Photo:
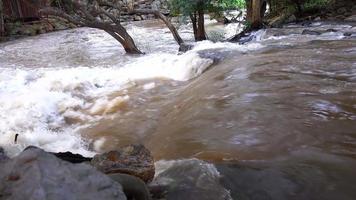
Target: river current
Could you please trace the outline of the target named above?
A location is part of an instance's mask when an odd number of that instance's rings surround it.
[[[14,156],[29,145],[39,146],[49,151],[70,151],[89,156],[133,143],[143,143],[153,154],[159,165],[164,166],[168,160],[178,160],[196,158],[213,163],[223,178],[222,183],[234,199],[355,199],[356,193],[356,24],[317,22],[307,25],[288,25],[281,29],[269,29],[256,32],[253,41],[242,45],[229,43],[204,41],[196,44],[193,50],[178,55],[178,48],[168,30],[155,20],[128,26],[137,44],[147,54],[138,56],[126,55],[118,43],[104,32],[95,29],[81,28],[21,39],[0,44],[0,143],[10,155]],[[208,27],[210,38],[228,38],[236,32],[236,26],[221,27],[210,23]],[[191,29],[182,25],[180,32],[186,41],[192,42]],[[321,35],[301,35],[305,29],[319,31]],[[14,143],[15,134],[19,134],[18,143]]]

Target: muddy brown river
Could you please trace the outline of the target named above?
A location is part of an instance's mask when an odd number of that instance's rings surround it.
[[[222,177],[221,184],[229,190],[233,199],[356,199],[356,25],[324,22],[307,26],[290,25],[283,28],[258,31],[252,41],[244,45],[225,43],[202,42],[189,52],[177,56],[177,47],[167,30],[155,24],[129,26],[129,31],[137,36],[138,46],[148,54],[141,56],[129,56],[124,54],[120,46],[103,32],[84,28],[43,35],[0,44],[0,136],[0,143],[10,155],[15,155],[28,145],[36,145],[51,151],[71,151],[88,155],[115,149],[127,144],[142,143],[152,152],[157,161],[198,158],[214,164]],[[179,30],[187,41],[192,41],[189,28],[183,27]],[[301,35],[304,29],[319,31],[321,35]],[[12,140],[16,133],[20,135],[18,144],[13,144]],[[210,25],[210,32],[223,30]]]

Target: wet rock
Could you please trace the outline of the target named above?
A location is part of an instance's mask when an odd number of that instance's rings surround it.
[[[356,22],[356,15],[352,15],[352,16],[346,18],[345,21]]]
[[[5,153],[4,149],[1,147],[0,148],[0,163],[3,162],[7,161],[9,159]]]
[[[70,152],[61,152],[57,153],[53,153],[56,157],[62,160],[72,163],[78,163],[89,162],[93,159],[92,158],[88,158],[83,156],[79,154],[74,154]]]
[[[317,31],[314,31],[305,29],[304,31],[303,29],[302,35],[321,35],[321,33]]]
[[[193,47],[193,45],[184,43],[182,44],[181,44],[179,48],[179,52],[186,52],[192,49]]]
[[[123,188],[123,190],[128,199],[143,200],[149,200],[150,198],[150,194],[146,185],[142,180],[134,176],[133,176],[126,174],[117,173],[115,174],[109,174],[108,176],[113,180],[119,183]]]
[[[245,30],[241,32],[242,33],[237,34],[231,38],[227,40],[230,42],[234,42],[232,43],[238,42],[240,44],[244,44],[249,42],[253,40],[254,38],[255,40],[255,35],[249,30]]]
[[[157,167],[159,174],[149,186],[153,198],[160,198],[174,200],[188,199],[203,200],[221,200],[232,199],[229,192],[220,184],[220,176],[214,165],[195,159],[190,160],[172,161],[164,161],[158,162]]]
[[[356,35],[356,33],[349,32],[345,32],[343,35],[347,37],[349,37],[355,35]]]
[[[344,7],[340,7],[342,8],[337,9],[337,13],[341,15],[342,14],[346,13],[347,11],[348,10]]]
[[[285,15],[280,15],[282,16],[278,16],[273,18],[268,21],[269,26],[276,28],[281,28],[283,24],[288,17]]]
[[[339,32],[337,30],[333,29],[327,29],[326,32]]]
[[[286,23],[290,23],[298,21],[297,20],[296,16],[294,15],[292,15],[286,19],[285,22]]]
[[[20,155],[8,161],[0,166],[0,196],[2,199],[15,200],[24,200],[30,199],[43,200],[77,199],[94,200],[99,199],[126,200],[126,197],[122,190],[121,185],[93,168],[92,166],[85,164],[73,164],[60,160],[53,155],[35,147],[31,147],[22,152]]]
[[[335,18],[339,20],[344,20],[345,18],[345,16],[343,15],[337,15]]]
[[[137,177],[141,179],[145,182],[150,182],[153,178],[155,173],[154,160],[150,152],[142,145],[129,145],[117,151],[112,151],[103,154],[97,155],[92,159],[91,164],[95,167],[102,172],[107,174],[116,173],[122,173],[132,175]]]
[[[142,20],[141,16],[137,15],[134,16],[134,21],[141,21]]]
[[[301,23],[301,25],[307,27],[311,26],[312,22],[310,21],[305,21]]]

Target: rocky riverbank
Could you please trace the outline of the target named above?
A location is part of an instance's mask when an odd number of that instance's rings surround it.
[[[37,21],[27,22],[22,22],[18,21],[14,22],[9,22],[5,24],[5,26],[6,34],[2,37],[0,37],[0,41],[5,41],[20,38],[26,36],[33,36],[49,32],[64,30],[72,28],[75,28],[76,26],[72,24],[54,17],[49,17],[51,18],[42,19]]]
[[[77,27],[77,26],[65,20],[63,20],[53,16],[48,16],[37,20],[31,21],[27,21],[23,19],[16,19],[12,17],[6,17],[5,15],[4,33],[1,37],[0,33],[0,42],[15,39],[26,36],[32,36],[49,32],[64,30],[73,28]],[[159,10],[165,14],[169,14],[168,5],[168,0],[153,0],[155,1],[146,0],[134,1],[128,0],[119,2],[119,4],[123,5],[137,9],[150,9]],[[133,14],[113,9],[108,12],[115,16],[119,16],[118,19],[122,22],[129,22],[147,20],[156,18],[153,14]],[[62,7],[64,5],[59,4],[58,7]]]
[[[356,6],[354,2],[349,0],[340,0],[338,1],[334,1],[328,5],[324,7],[316,8],[304,8],[303,13],[298,13],[295,11],[289,9],[279,12],[276,16],[274,15],[267,16],[265,20],[265,24],[269,27],[280,27],[284,24],[299,22],[318,21],[356,21]]]
[[[148,150],[143,145],[129,145],[117,151],[113,151],[98,155],[93,158],[86,158],[80,155],[68,152],[64,153],[50,153],[36,147],[29,147],[17,156],[11,159],[7,157],[3,149],[0,147],[0,199],[34,199],[38,200],[45,199],[104,199],[109,200],[114,199],[118,200],[133,199],[139,200],[156,199],[183,199],[181,198],[196,199],[197,194],[201,200],[216,199],[231,199],[229,192],[219,184],[219,174],[216,170],[213,165],[207,163],[196,159],[190,160],[163,162],[158,168],[156,172],[153,158]]]

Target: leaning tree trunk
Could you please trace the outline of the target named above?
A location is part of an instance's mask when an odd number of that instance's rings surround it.
[[[181,38],[177,30],[173,25],[161,12],[157,10],[139,9],[135,9],[130,12],[130,13],[143,14],[151,14],[155,15],[155,16],[163,21],[172,34],[176,42],[180,45],[184,43],[183,39]]]
[[[141,54],[142,52],[138,49],[130,35],[125,31],[126,32],[123,32],[117,28],[100,28],[109,34],[113,37],[118,41],[120,42],[120,43],[123,47],[126,53],[133,54]],[[94,26],[93,28],[95,28]]]
[[[110,25],[112,24],[93,22],[95,23],[88,23],[87,25],[88,27],[95,28],[103,30],[109,34],[117,40],[123,47],[126,53],[133,54],[142,54],[142,53],[137,47],[135,44],[134,40],[132,38],[128,33],[125,28],[120,25],[116,24],[117,25]]]
[[[104,14],[112,20],[113,24],[104,21],[100,21],[93,15],[89,12],[83,8],[83,6],[78,3],[74,1],[73,4],[76,10],[73,10],[81,17],[74,17],[67,13],[61,10],[53,8],[44,8],[40,10],[40,13],[46,15],[51,15],[59,17],[79,26],[83,26],[88,27],[95,28],[103,30],[108,33],[118,41],[123,47],[127,53],[132,54],[143,54],[137,47],[134,42],[134,41],[117,19],[109,13],[101,9],[96,10],[92,10],[92,13],[96,14],[100,13]]]

